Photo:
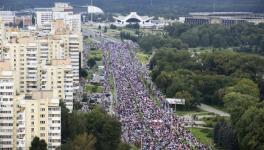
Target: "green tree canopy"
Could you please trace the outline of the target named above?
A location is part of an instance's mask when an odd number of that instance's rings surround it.
[[[101,108],[97,108],[87,115],[86,128],[88,133],[91,134],[95,135],[96,139],[97,139],[96,148],[98,150],[116,150],[120,142],[121,134],[121,124],[119,121],[112,117],[107,115]]]
[[[240,144],[242,149],[249,149],[260,150],[264,149],[264,127],[263,129],[264,123],[264,108],[262,103],[262,106],[253,106],[251,107],[247,110],[245,112],[241,117],[236,124],[236,128],[238,135]]]
[[[44,139],[40,139],[39,137],[34,137],[34,138],[31,143],[30,150],[47,150],[47,144]]]
[[[85,132],[81,134],[76,136],[75,137],[73,140],[62,146],[62,150],[96,150],[95,143],[96,145],[96,139],[93,135],[89,135]]]

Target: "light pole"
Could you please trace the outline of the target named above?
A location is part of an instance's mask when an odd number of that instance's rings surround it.
[[[91,22],[93,22],[93,12],[91,10]],[[93,6],[93,0],[91,0],[91,6]],[[93,7],[90,8],[93,9]]]

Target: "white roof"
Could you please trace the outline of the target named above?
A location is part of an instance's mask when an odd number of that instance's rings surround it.
[[[141,22],[150,20],[154,18],[155,17],[141,16],[140,16],[136,13],[138,12],[131,12],[130,14],[126,16],[122,16],[114,17],[114,19],[122,21],[124,21],[124,22],[130,19],[134,18],[140,20]]]
[[[102,9],[98,7],[94,6],[88,6],[87,9],[88,13],[92,14],[90,13],[95,14],[103,14],[104,13]]]
[[[170,98],[166,98],[166,100],[169,104],[173,104],[173,105],[177,104],[181,104],[184,105],[185,103],[185,99],[178,99]]]
[[[189,15],[198,16],[203,16],[218,15],[249,15],[254,13],[250,12],[192,12],[188,14],[191,14]]]

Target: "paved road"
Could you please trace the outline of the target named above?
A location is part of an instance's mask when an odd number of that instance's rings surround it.
[[[217,114],[221,116],[228,117],[230,117],[230,114],[223,111],[219,110],[215,108],[205,104],[201,104],[200,106],[197,106],[198,108],[205,111],[210,112]]]

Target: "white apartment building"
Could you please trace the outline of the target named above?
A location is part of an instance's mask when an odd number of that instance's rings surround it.
[[[36,26],[37,24],[38,28],[42,28],[49,29],[52,27],[50,26],[53,20],[53,16],[52,9],[50,8],[37,8],[35,9],[36,19]]]
[[[48,30],[52,30],[52,26],[49,25],[51,25],[53,20],[63,20],[65,24],[69,27],[70,31],[75,32],[81,32],[81,15],[79,14],[74,14],[73,9],[73,7],[68,3],[61,3],[59,2],[54,4],[56,5],[52,8],[37,8],[35,9],[36,17],[36,25],[39,29]]]
[[[15,20],[15,12],[13,11],[0,11],[0,19],[1,17],[4,24],[5,25],[7,25],[11,23],[13,24]]]
[[[0,150],[12,150],[14,142],[13,139],[14,136],[13,131],[16,126],[16,124],[13,119],[14,115],[14,105],[13,103],[15,94],[14,83],[14,73],[13,71],[10,63],[6,61],[0,61]]]

